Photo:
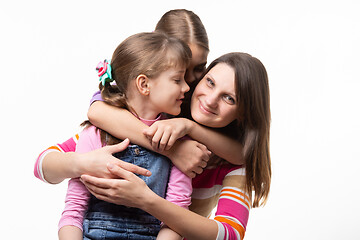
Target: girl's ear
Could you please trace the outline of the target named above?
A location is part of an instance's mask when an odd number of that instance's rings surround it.
[[[138,90],[141,94],[146,96],[149,95],[150,91],[149,84],[149,80],[147,76],[143,74],[140,74],[136,79],[136,86]]]

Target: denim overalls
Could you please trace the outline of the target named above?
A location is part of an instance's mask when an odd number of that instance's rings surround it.
[[[142,240],[155,239],[160,229],[160,221],[155,218],[144,211],[140,209],[127,207],[106,202],[98,199],[91,195],[87,212],[84,219],[83,228],[84,239],[118,239],[116,240],[127,239]],[[130,145],[127,149],[121,152],[114,154],[114,156],[122,160],[150,170],[152,173],[151,177],[138,176],[143,179],[148,186],[157,194],[162,197],[166,197],[165,196],[170,170],[170,161],[166,157],[136,145]]]

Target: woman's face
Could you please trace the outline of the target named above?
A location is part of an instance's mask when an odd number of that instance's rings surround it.
[[[196,87],[191,99],[191,115],[195,121],[203,125],[214,128],[220,128],[226,126],[236,119],[238,105],[236,101],[235,82],[235,72],[230,66],[224,63],[218,63],[206,74]]]
[[[199,80],[204,71],[205,71],[206,67],[208,52],[207,50],[200,46],[195,44],[189,44],[189,48],[191,49],[192,54],[192,58],[190,64],[186,70],[185,76],[185,80],[189,86],[193,85],[190,83],[196,82],[194,81]]]

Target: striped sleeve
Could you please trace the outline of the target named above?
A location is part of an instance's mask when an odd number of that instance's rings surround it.
[[[54,145],[48,148],[42,152],[40,154],[36,160],[34,167],[34,175],[39,179],[45,182],[47,182],[44,176],[42,169],[42,163],[44,158],[48,153],[53,152],[74,152],[79,138],[79,134],[75,134],[73,137],[64,142],[63,143]]]
[[[241,168],[232,171],[226,175],[225,179],[224,177],[223,187],[220,194],[217,211],[214,219],[218,225],[218,233],[217,240],[242,240],[244,237],[247,223],[249,215],[250,205],[250,200],[248,194],[244,193],[245,179],[245,172],[243,168]]]

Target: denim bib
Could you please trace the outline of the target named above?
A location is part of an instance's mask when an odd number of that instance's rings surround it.
[[[160,229],[160,221],[154,217],[142,210],[137,208],[131,208],[106,202],[98,199],[91,195],[87,212],[84,219],[83,228],[84,239],[127,239],[146,240],[155,239]],[[141,175],[136,175],[144,180],[151,190],[163,198],[165,197],[170,170],[170,161],[165,157],[159,154],[146,149],[137,145],[130,145],[127,149],[121,152],[114,154],[115,157],[122,160],[144,168],[149,170],[153,173],[149,178]]]

